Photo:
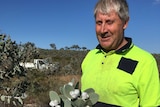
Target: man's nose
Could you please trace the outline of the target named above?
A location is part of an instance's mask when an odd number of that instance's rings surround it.
[[[105,23],[101,25],[101,33],[105,33],[108,32],[108,28],[106,24]]]

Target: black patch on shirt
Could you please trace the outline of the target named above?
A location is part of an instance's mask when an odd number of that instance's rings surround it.
[[[127,72],[131,74],[133,73],[138,63],[139,62],[131,59],[130,59],[122,57],[117,68]]]

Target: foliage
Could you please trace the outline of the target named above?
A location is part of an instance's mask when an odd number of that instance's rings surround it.
[[[21,62],[26,62],[31,60],[32,59],[40,57],[39,56],[39,52],[34,43],[28,42],[24,44],[20,44],[18,48],[19,48],[19,53],[20,51],[19,55],[20,54],[19,56],[21,60]]]
[[[96,94],[94,90],[91,88],[88,89],[83,92],[80,91],[79,86],[79,82],[76,83],[76,85],[74,85],[74,79],[72,79],[72,81],[67,84],[66,84],[62,87],[60,87],[60,91],[61,95],[58,95],[55,91],[51,91],[49,92],[50,100],[51,100],[49,104],[52,107],[90,107],[94,105],[98,100],[99,97],[98,94]]]
[[[50,46],[53,50],[56,50],[56,45],[53,43],[51,43]]]
[[[28,55],[30,58],[30,54],[33,50],[32,49],[23,47],[24,50],[21,49],[23,48],[19,48],[22,46],[18,46],[15,41],[12,41],[9,36],[2,34],[0,36],[0,85],[0,91],[1,101],[4,102],[4,105],[8,104],[14,106],[23,106],[23,101],[26,97],[27,96],[26,93],[25,93],[29,84],[27,81],[26,76],[27,72],[26,71],[23,67],[19,65],[19,62],[23,60],[24,58],[28,58]],[[26,54],[26,52],[27,51],[23,52],[28,49],[30,49],[27,53],[29,54]]]

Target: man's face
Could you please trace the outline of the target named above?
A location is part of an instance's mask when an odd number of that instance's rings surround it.
[[[99,12],[96,15],[96,19],[95,17],[96,23],[96,32],[97,38],[99,42],[99,43],[102,47],[103,48],[109,51],[110,50],[116,50],[123,46],[124,40],[125,42],[124,35],[124,29],[127,27],[128,21],[127,22],[123,22],[119,17],[117,13],[113,11],[112,11],[108,14],[103,14]]]

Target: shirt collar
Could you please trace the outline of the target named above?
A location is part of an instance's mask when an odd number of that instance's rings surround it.
[[[133,47],[132,38],[126,37],[124,38],[127,40],[127,44],[126,44],[122,47],[119,49],[115,51],[115,53],[120,54],[127,52],[127,51]],[[103,49],[99,43],[96,48],[96,49],[100,49],[98,50],[103,51],[107,53],[111,51],[106,51],[104,48]],[[112,52],[114,51],[113,49]]]

